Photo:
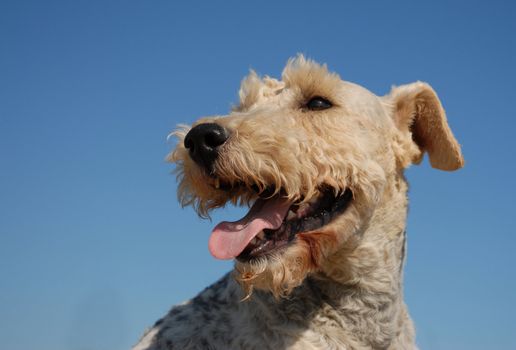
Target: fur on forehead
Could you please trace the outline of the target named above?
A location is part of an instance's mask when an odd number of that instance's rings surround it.
[[[329,99],[336,94],[336,90],[341,83],[341,79],[339,75],[333,72],[329,72],[326,65],[321,65],[314,61],[306,58],[301,54],[288,60],[287,64],[282,73],[282,81],[266,76],[260,78],[253,69],[248,76],[243,79],[239,92],[240,104],[234,110],[240,112],[244,112],[280,94],[286,89],[293,90],[296,95],[301,99],[308,99],[314,96],[320,96]]]

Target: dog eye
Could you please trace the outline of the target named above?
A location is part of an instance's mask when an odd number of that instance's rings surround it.
[[[314,96],[316,97],[311,98],[307,104],[306,103],[306,107],[310,110],[317,111],[327,109],[332,107],[332,103],[326,99],[322,97],[318,96]]]

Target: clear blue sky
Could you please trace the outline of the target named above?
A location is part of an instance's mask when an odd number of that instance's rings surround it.
[[[231,268],[231,263],[213,260],[206,247],[211,226],[222,218],[237,218],[242,210],[231,208],[215,213],[212,223],[200,221],[191,208],[180,209],[176,200],[175,179],[164,157],[173,146],[165,138],[177,123],[190,123],[202,115],[226,113],[235,99],[240,80],[251,67],[263,74],[279,75],[287,59],[299,52],[326,63],[345,79],[361,84],[378,94],[387,93],[391,85],[421,80],[429,82],[441,97],[453,130],[463,148],[467,166],[456,173],[438,172],[426,164],[409,169],[411,206],[408,225],[409,245],[405,287],[406,300],[417,327],[418,342],[422,349],[516,349],[516,272],[515,192],[516,3],[512,1],[375,1],[252,1],[33,1],[0,1],[0,348],[12,350],[108,350],[126,349],[172,305],[192,296]]]

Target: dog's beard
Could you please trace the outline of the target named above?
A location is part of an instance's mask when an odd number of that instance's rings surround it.
[[[285,297],[296,287],[300,285],[309,273],[315,271],[317,267],[315,261],[313,261],[310,249],[304,242],[298,241],[280,254],[267,256],[247,262],[236,261],[234,275],[235,278],[242,288],[246,299],[251,296],[254,288],[271,292],[276,298]]]

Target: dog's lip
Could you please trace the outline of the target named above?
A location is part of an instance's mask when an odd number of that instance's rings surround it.
[[[300,205],[297,203],[292,204],[284,218],[281,226],[275,230],[264,230],[255,237],[237,257],[240,262],[248,262],[253,259],[268,255],[285,248],[295,240],[298,233],[308,233],[312,231],[320,229],[332,222],[337,217],[344,213],[349,205],[353,197],[352,191],[348,189],[337,195],[329,188],[324,190],[316,200]]]
[[[248,185],[242,181],[230,182],[224,180],[216,176],[212,176],[213,181],[212,186],[217,190],[228,192],[232,192],[241,190],[246,189],[255,193],[262,199],[267,199],[272,197],[276,195],[284,195],[284,191],[281,189],[277,192],[275,186],[271,185],[267,186],[260,186],[256,184]]]
[[[266,185],[248,184],[242,181],[229,182],[218,177],[213,177],[213,183],[210,185],[217,190],[225,192],[231,195],[237,196],[243,193],[252,193],[258,198],[266,200],[279,197],[286,197],[286,191],[282,188],[276,189],[276,186],[272,185]],[[304,197],[302,196],[296,201],[303,201]],[[251,194],[251,198],[253,197]]]

